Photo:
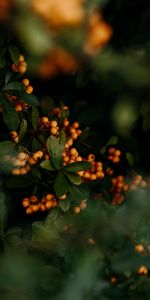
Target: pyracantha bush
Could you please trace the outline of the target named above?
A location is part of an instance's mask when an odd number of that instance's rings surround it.
[[[97,158],[94,153],[87,153],[83,155],[84,151],[84,141],[86,138],[86,130],[80,127],[79,122],[75,121],[71,122],[69,118],[70,112],[68,106],[62,105],[59,107],[54,107],[45,114],[43,114],[38,98],[32,94],[33,88],[29,80],[26,76],[27,63],[24,57],[9,47],[10,60],[8,64],[5,68],[4,76],[1,80],[1,95],[0,100],[1,104],[2,126],[5,133],[1,139],[0,147],[1,153],[1,170],[5,179],[4,184],[10,189],[14,189],[21,188],[23,196],[20,201],[25,210],[26,214],[48,211],[57,207],[64,212],[70,211],[76,214],[78,214],[87,207],[88,200],[90,193],[90,187],[99,185],[102,200],[105,192],[105,182],[108,182],[108,194],[112,200],[112,204],[121,204],[125,199],[126,194],[138,187],[145,188],[149,186],[148,181],[143,179],[141,175],[136,175],[134,171],[125,178],[124,174],[119,174],[115,170],[116,165],[121,166],[123,157],[125,160],[125,154],[115,146],[111,145],[111,140],[104,149],[102,154]],[[10,61],[13,57],[14,62]],[[82,151],[79,153],[82,146]]]

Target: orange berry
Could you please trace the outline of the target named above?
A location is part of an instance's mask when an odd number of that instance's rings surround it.
[[[30,205],[30,201],[29,198],[27,198],[27,197],[23,199],[22,202],[23,207],[25,207],[25,208],[29,206]]]
[[[13,165],[19,167],[20,165],[20,160],[19,159],[15,159],[13,163]]]
[[[94,180],[98,179],[97,178],[96,174],[90,174],[90,180],[94,181]]]
[[[93,154],[89,154],[87,158],[87,159],[89,162],[93,162],[95,159],[95,155]]]
[[[50,126],[53,128],[56,128],[57,126],[57,121],[53,120],[50,122]]]
[[[140,175],[136,175],[135,177],[135,181],[136,180],[142,181],[142,176]]]
[[[64,110],[68,110],[69,109],[68,106],[63,106],[62,110],[63,109]]]
[[[121,151],[119,150],[115,150],[114,155],[118,157],[120,157],[121,153]]]
[[[17,157],[20,161],[21,159],[21,161],[26,159],[26,153],[22,152],[20,152]]]
[[[140,184],[142,188],[148,187],[147,186],[147,182],[143,180],[142,180],[141,184]]]
[[[77,156],[78,154],[78,150],[77,152],[76,148],[71,148],[70,153],[71,156]]]
[[[113,160],[113,156],[111,155],[109,155],[108,158],[109,160]]]
[[[11,138],[13,138],[13,139],[17,137],[18,137],[18,133],[15,131],[11,131],[10,134]]]
[[[26,214],[32,214],[33,212],[32,207],[28,207],[26,210]]]
[[[57,128],[56,127],[54,128],[53,126],[50,130],[50,134],[55,135],[57,134]]]
[[[82,157],[81,156],[77,156],[75,160],[77,161],[75,162],[81,162],[82,161]]]
[[[43,156],[43,152],[42,151],[38,151],[34,153],[32,157],[33,159],[33,160],[37,161],[37,160],[42,158]]]
[[[59,200],[65,200],[67,198],[67,194],[63,194],[63,195],[59,197]]]
[[[116,152],[115,148],[111,147],[108,149],[108,153],[111,154],[109,155],[114,154],[115,150]]]
[[[22,82],[25,86],[25,87],[29,86],[30,82],[28,78],[26,78],[22,80]]]
[[[132,183],[130,186],[130,190],[132,191],[136,190],[137,187],[136,184]]]
[[[70,133],[72,134],[76,133],[76,129],[72,127],[70,129]]]
[[[79,123],[78,122],[74,122],[72,126],[74,129],[78,129],[79,127]]]
[[[95,245],[96,242],[95,241],[93,238],[88,238],[88,243],[92,245]]]
[[[79,135],[77,136],[81,135],[82,131],[83,130],[77,129],[76,133]]]
[[[65,127],[69,126],[69,121],[66,119],[64,119],[63,124],[64,128]]]
[[[73,210],[75,214],[79,214],[81,210],[80,207],[76,206],[76,208],[75,206]]]
[[[72,133],[71,136],[73,140],[76,140],[78,138],[78,134],[76,133]]]
[[[48,201],[53,199],[54,197],[54,195],[52,194],[47,194],[45,197],[47,201],[48,199]]]
[[[85,171],[83,175],[83,176],[85,179],[89,179],[90,177],[90,172],[89,171]]]
[[[26,93],[31,94],[33,91],[33,87],[29,85],[29,86],[26,87]]]
[[[114,156],[116,157],[113,157],[112,161],[114,162],[112,163],[119,163],[120,162],[120,158],[118,156]]]
[[[87,203],[86,200],[82,200],[80,203],[80,209],[83,210],[87,207]]]
[[[23,55],[20,55],[19,58],[19,62],[24,62],[24,60],[25,60]]]
[[[43,123],[48,123],[49,121],[48,117],[43,117],[39,120]]]
[[[20,169],[15,168],[12,170],[12,174],[15,175],[20,175]]]
[[[23,109],[21,104],[17,104],[15,107],[16,112],[22,111]]]
[[[12,64],[11,68],[13,72],[18,72],[19,70],[19,66],[16,64]]]
[[[67,144],[70,146],[74,145],[73,144],[73,139],[71,138],[67,141],[66,145]]]
[[[128,184],[125,184],[123,187],[123,189],[125,192],[128,191],[129,187],[128,188]]]
[[[46,209],[45,205],[42,203],[40,203],[39,208],[41,211],[45,211]]]
[[[69,161],[68,163],[70,164],[75,162],[75,159],[72,157]]]
[[[96,172],[96,177],[99,178],[103,178],[104,176],[103,172],[99,171]]]
[[[67,163],[68,163],[70,159],[69,156],[65,156],[63,159],[64,162]]]
[[[27,172],[25,168],[20,168],[20,175],[25,175]]]
[[[135,249],[135,252],[139,253],[143,253],[144,251],[144,246],[141,244],[137,245],[136,245],[134,249]]]
[[[37,203],[36,205],[32,205],[32,208],[33,212],[37,212],[39,209],[39,205]]]
[[[114,284],[116,284],[117,280],[117,279],[114,275],[111,279],[111,283]]]
[[[80,177],[82,177],[84,173],[84,171],[80,171],[76,172]]]
[[[53,201],[52,200],[48,200],[45,204],[45,206],[48,210],[49,209],[53,207]]]
[[[124,176],[122,175],[120,175],[117,177],[118,181],[123,182],[124,180]]]
[[[20,66],[19,66],[18,70],[20,74],[24,74],[25,73],[27,68],[25,67],[27,66],[22,65]]]
[[[38,200],[36,196],[34,195],[33,194],[30,198],[30,199],[32,203],[36,203]]]
[[[143,265],[144,266],[141,266],[138,270],[138,274],[141,275],[148,275],[148,271],[147,267]]]
[[[21,66],[23,66],[27,67],[27,62],[26,61],[22,61],[18,64]]]
[[[31,156],[28,161],[30,165],[33,165],[37,163],[37,161],[35,161]]]

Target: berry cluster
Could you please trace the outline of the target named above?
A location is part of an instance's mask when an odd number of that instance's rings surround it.
[[[28,78],[24,78],[22,81],[23,85],[24,83],[26,93],[29,94],[31,94],[33,92],[33,88],[30,84],[30,82]]]
[[[130,191],[136,190],[138,187],[143,188],[147,187],[147,181],[143,179],[141,175],[136,175],[131,182],[129,188]]]
[[[40,199],[38,199],[38,197],[34,195],[30,196],[31,197],[26,197],[22,200],[22,204],[23,206],[26,210],[26,214],[31,214],[38,211],[45,211],[57,206],[57,202],[56,198],[54,194],[47,194],[46,196]]]
[[[35,165],[43,156],[43,152],[41,151],[37,151],[31,155],[28,153],[21,151],[16,155],[18,156],[12,156],[6,155],[4,158],[5,162],[10,163],[11,166],[12,164],[12,171],[11,171],[13,175],[25,175],[29,172],[31,168],[30,166]]]
[[[50,134],[58,137],[59,135],[59,129],[58,122],[55,120],[48,120],[50,119],[46,116],[43,117],[39,119],[39,123],[40,129],[45,130],[43,129],[49,130],[49,132]]]
[[[29,158],[29,155],[27,153],[21,152],[19,153],[18,153],[17,157],[12,157],[11,160],[13,165],[12,174],[15,175],[26,175],[30,170],[30,166],[28,162]]]
[[[27,61],[26,63],[25,59],[23,55],[20,55],[19,58],[18,63],[14,64],[16,63],[12,64],[11,68],[13,72],[17,73],[19,72],[20,74],[24,74],[26,72],[27,68]]]
[[[87,37],[86,42],[84,46],[85,52],[89,54],[93,54],[97,53],[97,51],[104,47],[109,41],[112,36],[112,30],[111,26],[104,21],[102,15],[98,12],[100,11],[93,11],[90,15],[89,20]]]
[[[19,141],[19,137],[17,131],[11,131],[10,134],[10,136],[13,141],[13,142],[18,143]]]
[[[82,200],[79,205],[80,206],[76,206],[73,208],[73,212],[76,214],[80,214],[81,210],[82,210],[86,209],[87,205],[87,201],[86,200]]]
[[[29,106],[29,105],[21,101],[17,96],[7,95],[7,99],[11,102],[12,102],[14,106],[16,111],[18,112],[27,110]],[[2,106],[0,110],[2,113]]]
[[[112,204],[120,204],[124,201],[125,197],[124,196],[124,192],[127,192],[129,190],[129,186],[128,185],[124,180],[125,179],[124,176],[120,175],[119,176],[112,178],[111,183],[112,181],[112,186],[111,191],[113,194],[114,195],[112,200]]]
[[[108,160],[112,161],[114,163],[119,163],[120,161],[121,151],[118,149],[113,148],[115,147],[110,147],[108,150]]]

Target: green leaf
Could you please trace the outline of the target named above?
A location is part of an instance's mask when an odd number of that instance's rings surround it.
[[[13,94],[18,97],[20,98],[20,100],[32,106],[39,106],[39,101],[37,97],[31,94],[27,94],[26,92],[23,92],[15,90]]]
[[[19,141],[21,141],[26,133],[27,129],[27,122],[24,118],[21,122],[20,126],[19,137]]]
[[[79,189],[81,188],[74,185],[70,185],[69,194],[69,199],[72,201],[76,201],[83,200],[85,199],[87,195],[84,194],[86,193],[83,193],[82,189]]]
[[[70,208],[70,201],[68,198],[64,200],[60,200],[59,203],[59,207],[60,207],[62,211],[67,212]]]
[[[49,228],[50,226],[50,229],[55,222],[56,222],[59,217],[60,214],[59,209],[60,208],[56,207],[55,208],[49,211],[48,216],[47,216],[45,221],[44,224],[46,228]]]
[[[32,107],[32,115],[31,116],[33,128],[36,130],[37,126],[38,126],[39,114],[38,109],[36,107]]]
[[[0,192],[0,233],[1,235],[4,231],[7,221],[7,206],[6,208],[4,193],[2,192]]]
[[[24,176],[10,176],[12,177],[8,178],[7,183],[7,187],[10,188],[23,188],[29,186],[33,184],[34,180],[32,176],[33,175],[28,174]]]
[[[52,110],[55,106],[53,99],[52,99],[48,96],[44,97],[46,96],[44,96],[41,101],[40,107],[42,111],[43,115],[45,115],[52,111]]]
[[[60,145],[57,138],[51,135],[47,140],[47,148],[49,153],[51,157],[52,162],[56,169],[59,170],[61,168],[62,162],[62,147],[63,149],[62,144],[60,147]]]
[[[61,112],[60,118],[60,122],[63,122],[64,119],[68,118],[68,117],[70,113],[69,109],[63,109]]]
[[[38,150],[43,150],[43,147],[39,141],[35,138],[33,138],[32,143],[32,151],[34,152]]]
[[[14,105],[10,102],[8,101],[6,97],[2,96],[1,98],[2,108],[2,113],[4,121],[9,130],[16,130],[18,128],[19,122],[20,122],[18,113],[15,110]]]
[[[66,177],[65,177],[60,171],[56,177],[54,184],[54,188],[56,196],[58,197],[62,196],[62,195],[67,193],[69,189],[69,183]]]
[[[133,167],[134,161],[133,155],[130,153],[126,153],[126,157],[131,167]]]
[[[3,155],[10,153],[13,149],[14,149],[15,145],[13,142],[6,140],[8,141],[1,142],[0,145],[0,156]]]
[[[41,167],[47,170],[54,171],[52,170],[56,170],[55,169],[50,160],[47,160],[43,161],[40,165]]]
[[[10,54],[10,55],[13,62],[13,63],[17,63],[19,60],[20,53],[17,47],[13,45],[11,45],[11,47],[10,45],[8,49]]]
[[[59,141],[60,147],[60,151],[59,149],[60,153],[61,157],[63,153],[66,140],[66,135],[64,130],[61,130],[60,135]]]
[[[76,185],[80,185],[82,181],[80,176],[77,174],[73,173],[69,173],[65,172],[65,176],[67,177],[70,182]]]
[[[22,91],[23,89],[23,84],[17,81],[13,81],[15,82],[11,82],[7,84],[4,86],[3,90],[15,90]]]
[[[112,136],[108,141],[106,145],[106,146],[113,145],[117,144],[118,142],[118,137],[116,136]]]
[[[3,53],[0,53],[0,68],[4,68],[6,63],[5,57]]]
[[[91,165],[91,163],[89,162],[76,162],[74,163],[68,164],[68,165],[64,167],[64,171],[67,172],[76,172],[89,169]]]

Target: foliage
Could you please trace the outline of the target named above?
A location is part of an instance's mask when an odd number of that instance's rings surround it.
[[[64,300],[77,299],[81,300],[138,299],[149,299],[150,251],[150,238],[149,231],[150,217],[149,192],[150,187],[149,168],[149,133],[150,129],[149,78],[149,1],[129,1],[96,0],[92,1],[61,0],[31,1],[0,1],[0,127],[0,292],[2,300],[15,299],[44,299]]]

